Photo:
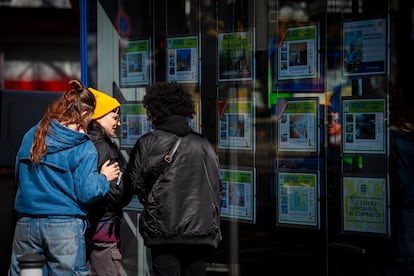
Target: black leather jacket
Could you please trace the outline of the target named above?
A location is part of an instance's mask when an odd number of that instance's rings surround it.
[[[139,229],[146,246],[173,244],[190,244],[209,245],[216,247],[221,239],[220,222],[220,205],[221,187],[219,175],[219,162],[214,149],[206,138],[192,131],[184,117],[175,115],[169,117],[158,125],[155,130],[142,136],[137,142],[131,152],[129,161],[124,180],[133,186],[144,209],[140,217]],[[163,159],[176,142],[178,136],[183,137],[170,165],[166,166],[165,171],[161,171]]]
[[[105,198],[94,204],[89,207],[89,216],[92,226],[99,221],[114,221],[122,218],[123,214],[122,208],[126,206],[131,201],[132,195],[132,190],[121,181],[117,186],[117,180],[110,181],[110,190]],[[122,156],[119,147],[111,141],[109,137],[104,134],[102,129],[98,126],[96,122],[92,121],[92,125],[88,128],[88,133],[96,148],[98,153],[98,172],[103,164],[109,159],[113,162],[118,162],[122,171],[125,171],[127,161]]]

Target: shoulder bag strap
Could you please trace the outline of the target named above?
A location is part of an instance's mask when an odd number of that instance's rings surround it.
[[[168,163],[171,163],[173,159],[173,157],[177,149],[181,142],[182,138],[180,137],[178,137],[178,138],[174,145],[171,149],[169,153],[164,157],[164,161]]]

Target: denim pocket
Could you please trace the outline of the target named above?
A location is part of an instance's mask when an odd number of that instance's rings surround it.
[[[75,221],[68,221],[64,222],[54,222],[45,224],[45,233],[49,246],[50,253],[55,256],[72,255],[77,253],[79,245],[79,236],[82,230],[80,225]]]

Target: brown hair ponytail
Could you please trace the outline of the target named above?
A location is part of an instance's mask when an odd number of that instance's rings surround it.
[[[86,130],[87,126],[84,118],[81,114],[85,111],[92,114],[95,108],[96,102],[94,96],[88,89],[83,86],[79,80],[72,80],[67,84],[72,87],[66,91],[58,101],[51,105],[41,120],[35,133],[34,138],[30,152],[30,159],[34,164],[39,164],[41,157],[47,153],[47,147],[45,139],[49,131],[50,124],[54,119],[65,126],[75,124],[78,128],[78,130]]]

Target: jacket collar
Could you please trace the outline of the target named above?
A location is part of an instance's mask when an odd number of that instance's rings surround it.
[[[163,119],[156,124],[156,128],[154,129],[167,131],[175,134],[179,136],[185,136],[193,131],[189,124],[188,123],[188,119],[185,117],[178,115],[172,115]]]

